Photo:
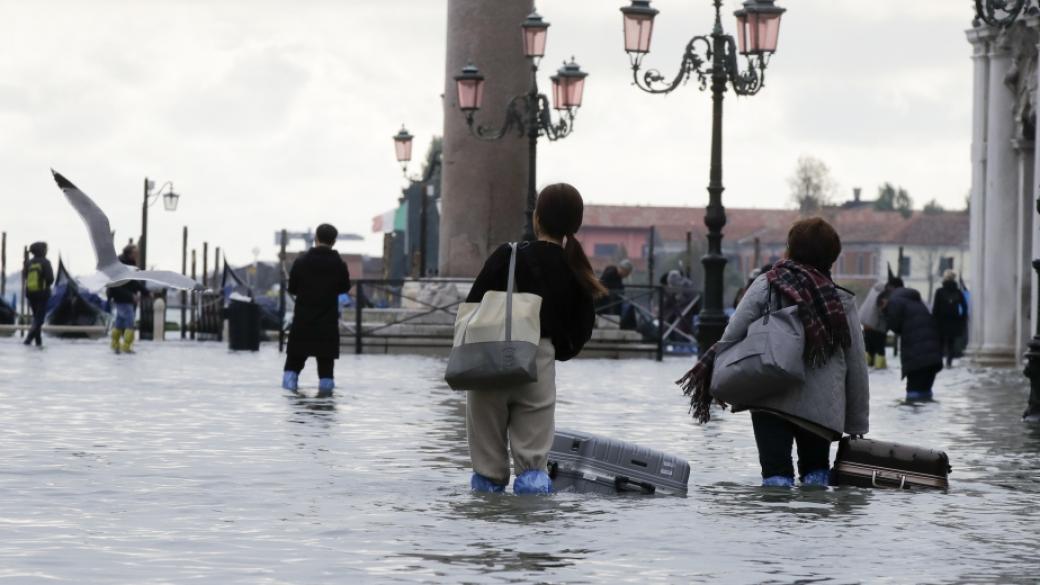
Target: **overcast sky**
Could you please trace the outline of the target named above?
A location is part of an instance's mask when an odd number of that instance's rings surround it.
[[[179,269],[181,226],[189,225],[191,246],[221,245],[235,265],[251,261],[256,246],[262,259],[274,257],[273,233],[279,228],[304,229],[325,220],[370,238],[365,244],[340,245],[345,251],[380,252],[380,239],[369,235],[371,218],[394,206],[403,182],[390,139],[404,121],[415,136],[417,156],[441,129],[446,0],[140,0],[110,1],[0,0],[0,225],[14,250],[36,239],[46,240],[82,274],[95,263],[85,230],[48,175],[53,166],[93,197],[110,217],[119,244],[139,234],[142,179],[171,180],[183,197],[175,214],[151,208],[149,263]],[[881,181],[906,186],[918,207],[933,197],[949,208],[962,208],[970,184],[971,61],[964,34],[973,13],[967,0],[780,0],[787,10],[765,88],[757,97],[726,99],[724,204],[743,207],[790,206],[787,181],[800,154],[814,155],[829,164],[843,198],[857,185],[872,197]],[[570,181],[579,187],[589,203],[700,205],[706,204],[711,97],[691,84],[668,96],[650,96],[633,87],[621,35],[620,0],[540,0],[537,8],[551,24],[543,79],[572,54],[590,75],[574,135],[539,149],[539,177],[543,182]],[[709,0],[653,0],[659,10],[652,51],[644,63],[673,75],[687,38],[710,31],[712,12]],[[731,28],[735,0],[726,0],[726,26]]]

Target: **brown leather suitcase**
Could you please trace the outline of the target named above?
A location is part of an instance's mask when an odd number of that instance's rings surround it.
[[[949,488],[948,475],[952,470],[946,452],[863,438],[844,437],[840,442],[832,473],[832,484],[884,488],[930,488],[945,489]]]

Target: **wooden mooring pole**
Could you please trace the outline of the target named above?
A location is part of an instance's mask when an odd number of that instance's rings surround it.
[[[186,326],[186,318],[188,298],[188,292],[182,290],[180,293],[180,302],[181,306],[180,315],[180,335],[181,339],[185,339],[187,335]],[[187,267],[188,233],[188,227],[184,225],[182,233],[182,275],[188,276]]]

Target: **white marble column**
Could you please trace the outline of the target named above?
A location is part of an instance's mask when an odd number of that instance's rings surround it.
[[[969,233],[969,245],[973,258],[970,272],[964,275],[971,295],[968,354],[975,355],[981,347],[984,299],[985,263],[981,261],[984,239],[987,115],[988,110],[989,68],[988,45],[993,36],[992,30],[987,27],[978,27],[967,31],[967,37],[973,48],[973,98],[971,155],[972,178],[969,207],[970,214]]]
[[[1016,140],[1014,146],[1018,159],[1018,181],[1016,197],[1018,201],[1017,227],[1016,274],[1014,291],[1016,295],[1015,342],[1014,357],[1021,361],[1026,349],[1026,345],[1031,337],[1030,326],[1033,316],[1031,301],[1033,285],[1033,272],[1030,266],[1033,252],[1033,235],[1035,214],[1032,204],[1034,196],[1034,169],[1036,162],[1033,138]]]
[[[1000,33],[989,45],[989,83],[987,115],[985,188],[982,245],[980,259],[984,267],[981,275],[982,279],[976,288],[982,291],[981,301],[974,304],[981,309],[981,345],[975,355],[976,361],[988,365],[1011,364],[1015,362],[1016,315],[1019,295],[1015,294],[1018,260],[1015,232],[1018,224],[1019,194],[1019,177],[1018,158],[1012,145],[1015,129],[1013,117],[1014,94],[1005,84],[1005,75],[1009,70],[1011,59],[1006,33]]]

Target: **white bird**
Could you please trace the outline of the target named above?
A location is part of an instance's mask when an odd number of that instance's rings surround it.
[[[203,286],[193,279],[172,271],[158,270],[140,270],[136,267],[123,264],[117,257],[113,241],[113,236],[107,216],[89,197],[63,176],[52,169],[53,177],[69,202],[86,224],[97,260],[97,274],[83,280],[88,289],[96,291],[102,288],[118,286],[132,280],[150,281],[171,288],[186,290],[202,290]]]

